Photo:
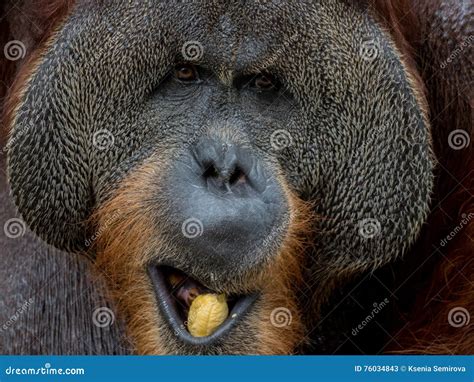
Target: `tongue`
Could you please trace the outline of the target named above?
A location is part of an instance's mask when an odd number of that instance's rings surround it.
[[[183,302],[188,309],[191,305],[195,298],[204,292],[204,288],[203,288],[192,279],[187,279],[181,283],[174,293],[177,298]]]
[[[216,295],[191,278],[181,274],[170,274],[169,281],[173,290],[173,295],[177,298],[188,308],[187,317],[187,326],[189,333],[195,337],[203,337],[211,334],[227,319],[229,312],[225,294]]]

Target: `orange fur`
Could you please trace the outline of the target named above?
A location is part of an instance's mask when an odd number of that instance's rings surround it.
[[[153,156],[144,164],[129,175],[105,205],[101,207],[95,216],[101,234],[96,245],[98,268],[104,272],[111,285],[118,308],[127,322],[129,334],[136,346],[136,351],[140,354],[162,354],[172,352],[179,352],[179,348],[170,349],[166,346],[173,340],[164,330],[166,325],[160,317],[152,285],[146,273],[146,268],[153,260],[153,254],[158,250],[168,250],[168,245],[155,229],[153,214],[146,202],[156,190],[156,179],[167,164]],[[308,236],[307,231],[311,226],[309,209],[287,190],[292,217],[289,230],[278,259],[248,279],[262,287],[263,303],[251,313],[251,326],[257,329],[259,341],[255,352],[266,354],[289,354],[303,339],[304,332],[295,294],[302,278],[301,273],[302,257]],[[292,321],[290,327],[278,328],[272,325],[270,318],[274,310],[283,307],[290,310]],[[248,348],[242,346],[238,348],[233,347],[232,352],[245,354],[249,352]],[[109,216],[119,216],[110,222]]]

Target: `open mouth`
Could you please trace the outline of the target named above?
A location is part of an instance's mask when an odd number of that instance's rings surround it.
[[[259,293],[248,295],[228,295],[216,292],[206,287],[192,277],[173,267],[151,265],[148,270],[152,280],[160,309],[171,328],[179,339],[186,343],[194,345],[208,346],[220,339],[231,331],[250,309]]]

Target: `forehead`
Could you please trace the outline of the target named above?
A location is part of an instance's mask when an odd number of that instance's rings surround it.
[[[305,5],[303,1],[300,7],[293,9],[287,2],[273,1],[260,1],[217,1],[193,2],[186,4],[176,5],[175,9],[165,9],[164,13],[170,12],[172,21],[169,26],[175,31],[176,41],[180,44],[185,44],[190,41],[196,41],[200,43],[202,48],[202,59],[209,62],[212,67],[219,66],[222,72],[229,71],[252,71],[258,68],[272,65],[284,50],[283,42],[288,43],[289,37],[301,31]]]
[[[106,20],[129,36],[141,34],[141,38],[155,39],[157,49],[167,49],[178,58],[184,52],[183,47],[199,48],[199,61],[208,63],[214,68],[219,67],[222,72],[230,70],[239,71],[252,71],[274,65],[285,59],[290,49],[293,56],[307,54],[309,49],[323,45],[317,41],[319,37],[328,40],[334,39],[330,36],[339,33],[336,26],[343,18],[352,17],[356,9],[339,0],[304,1],[294,2],[280,0],[220,1],[173,0],[147,1],[140,0],[127,2],[117,1],[94,5],[92,12],[97,13],[97,7],[102,15],[101,20]],[[342,33],[347,34],[347,28],[341,27]]]

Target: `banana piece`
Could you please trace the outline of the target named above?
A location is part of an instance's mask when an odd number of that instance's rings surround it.
[[[188,317],[188,330],[193,337],[203,337],[212,334],[225,320],[228,316],[229,312],[225,295],[223,294],[218,295],[214,294],[201,294],[194,299],[190,307]]]

